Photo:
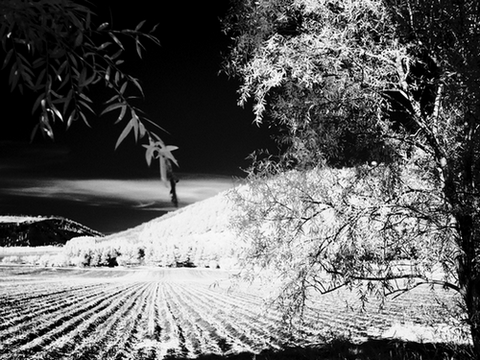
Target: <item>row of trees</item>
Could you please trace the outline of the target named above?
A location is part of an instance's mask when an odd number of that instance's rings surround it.
[[[470,327],[476,355],[480,356],[480,64],[480,5],[479,1],[423,0],[240,0],[234,2],[230,13],[224,20],[224,29],[234,40],[225,62],[225,71],[241,80],[239,104],[252,103],[256,122],[275,127],[280,150],[278,154],[256,154],[250,174],[251,183],[265,190],[271,180],[292,169],[300,171],[287,183],[292,192],[267,191],[265,196],[261,194],[254,201],[243,193],[236,199],[252,217],[253,224],[240,223],[239,231],[253,246],[246,260],[278,271],[283,279],[283,295],[277,301],[286,312],[300,313],[311,287],[324,293],[340,286],[365,286],[368,291],[374,283],[389,290],[395,280],[404,279],[402,291],[424,282],[444,285],[459,292]],[[393,271],[392,259],[381,254],[365,263],[361,255],[366,247],[380,241],[390,244],[418,243],[416,252],[407,256],[416,265],[405,271]],[[355,171],[346,178],[327,172],[317,173],[317,179],[307,179],[309,172],[322,167],[340,168],[345,166],[354,167]],[[329,232],[311,231],[326,212],[331,213],[334,224]],[[292,236],[303,231],[308,233],[308,247],[298,247]],[[430,270],[438,265],[442,267],[446,278],[436,279],[429,277]],[[406,175],[413,173],[419,181],[412,183]]]
[[[78,266],[105,266],[109,267],[120,266],[127,266],[150,265],[164,267],[200,267],[230,269],[235,262],[231,252],[220,251],[218,246],[209,246],[210,242],[206,241],[192,242],[181,241],[175,244],[171,242],[133,242],[119,238],[111,241],[105,241],[90,237],[76,237],[67,242],[63,249],[63,254],[67,259],[67,264]]]

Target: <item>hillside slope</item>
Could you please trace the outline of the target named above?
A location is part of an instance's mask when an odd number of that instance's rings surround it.
[[[236,208],[227,197],[232,190],[228,190],[202,201],[198,202],[172,212],[131,229],[104,237],[94,239],[94,252],[103,253],[116,249],[116,253],[122,255],[115,260],[132,264],[141,263],[154,264],[160,266],[187,266],[218,267],[225,268],[236,262],[237,237],[230,227],[231,218],[236,212]],[[80,238],[67,244],[72,248],[75,254],[80,254],[83,247],[88,246],[89,239]]]
[[[159,240],[166,241],[180,241],[189,239],[200,236],[219,236],[232,237],[233,235],[229,225],[230,218],[234,212],[234,206],[228,199],[229,189],[212,197],[177,210],[128,230],[110,235],[98,240],[103,241],[118,239],[127,240],[131,242],[155,242]]]
[[[77,222],[61,217],[29,217],[7,216],[0,216],[0,246],[33,246],[60,245],[64,244],[73,237],[84,236],[95,236],[100,237],[104,235],[99,232],[91,229]]]

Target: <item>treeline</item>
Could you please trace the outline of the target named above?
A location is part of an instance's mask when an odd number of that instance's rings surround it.
[[[69,265],[84,267],[88,266],[93,267],[135,266],[144,265],[166,267],[199,267],[228,269],[234,266],[237,261],[230,241],[221,234],[212,234],[208,235],[200,235],[195,238],[183,239],[179,241],[147,242],[139,242],[135,243],[124,239],[118,239],[103,242],[101,238],[87,237],[77,237],[67,242],[63,249],[63,253]]]
[[[25,255],[19,254],[12,255],[8,254],[0,259],[1,263],[12,263],[45,266],[62,267],[70,266],[87,267],[143,266],[176,267],[196,267],[230,269],[236,265],[237,258],[228,235],[218,234],[202,234],[195,237],[183,238],[175,241],[172,239],[161,242],[143,241],[134,242],[130,240],[119,238],[107,241],[102,238],[84,236],[71,239],[54,253],[32,254],[26,253]]]

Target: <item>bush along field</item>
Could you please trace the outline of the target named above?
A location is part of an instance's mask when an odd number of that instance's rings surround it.
[[[63,254],[68,264],[81,267],[90,266],[105,266],[109,267],[120,266],[133,266],[144,265],[166,267],[197,267],[230,269],[236,262],[233,251],[224,239],[219,240],[199,235],[190,242],[139,242],[133,243],[126,239],[117,238],[113,241],[105,241],[101,239],[82,237],[72,239],[66,243],[63,249]]]
[[[217,269],[232,269],[237,262],[231,249],[219,248],[213,243],[204,243],[181,246],[174,244],[156,244],[156,245],[140,243],[133,244],[125,240],[116,241],[112,243],[100,241],[95,238],[78,237],[68,241],[66,245],[62,247],[18,248],[8,248],[0,249],[0,264],[7,264],[30,265],[48,267],[105,267],[128,266],[189,267],[197,267]]]

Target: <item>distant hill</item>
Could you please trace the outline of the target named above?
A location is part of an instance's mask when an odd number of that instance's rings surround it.
[[[104,235],[99,232],[91,229],[77,222],[61,217],[39,217],[5,216],[0,216],[0,246],[33,246],[60,245],[64,244],[73,237],[84,236],[91,236],[100,237]]]

